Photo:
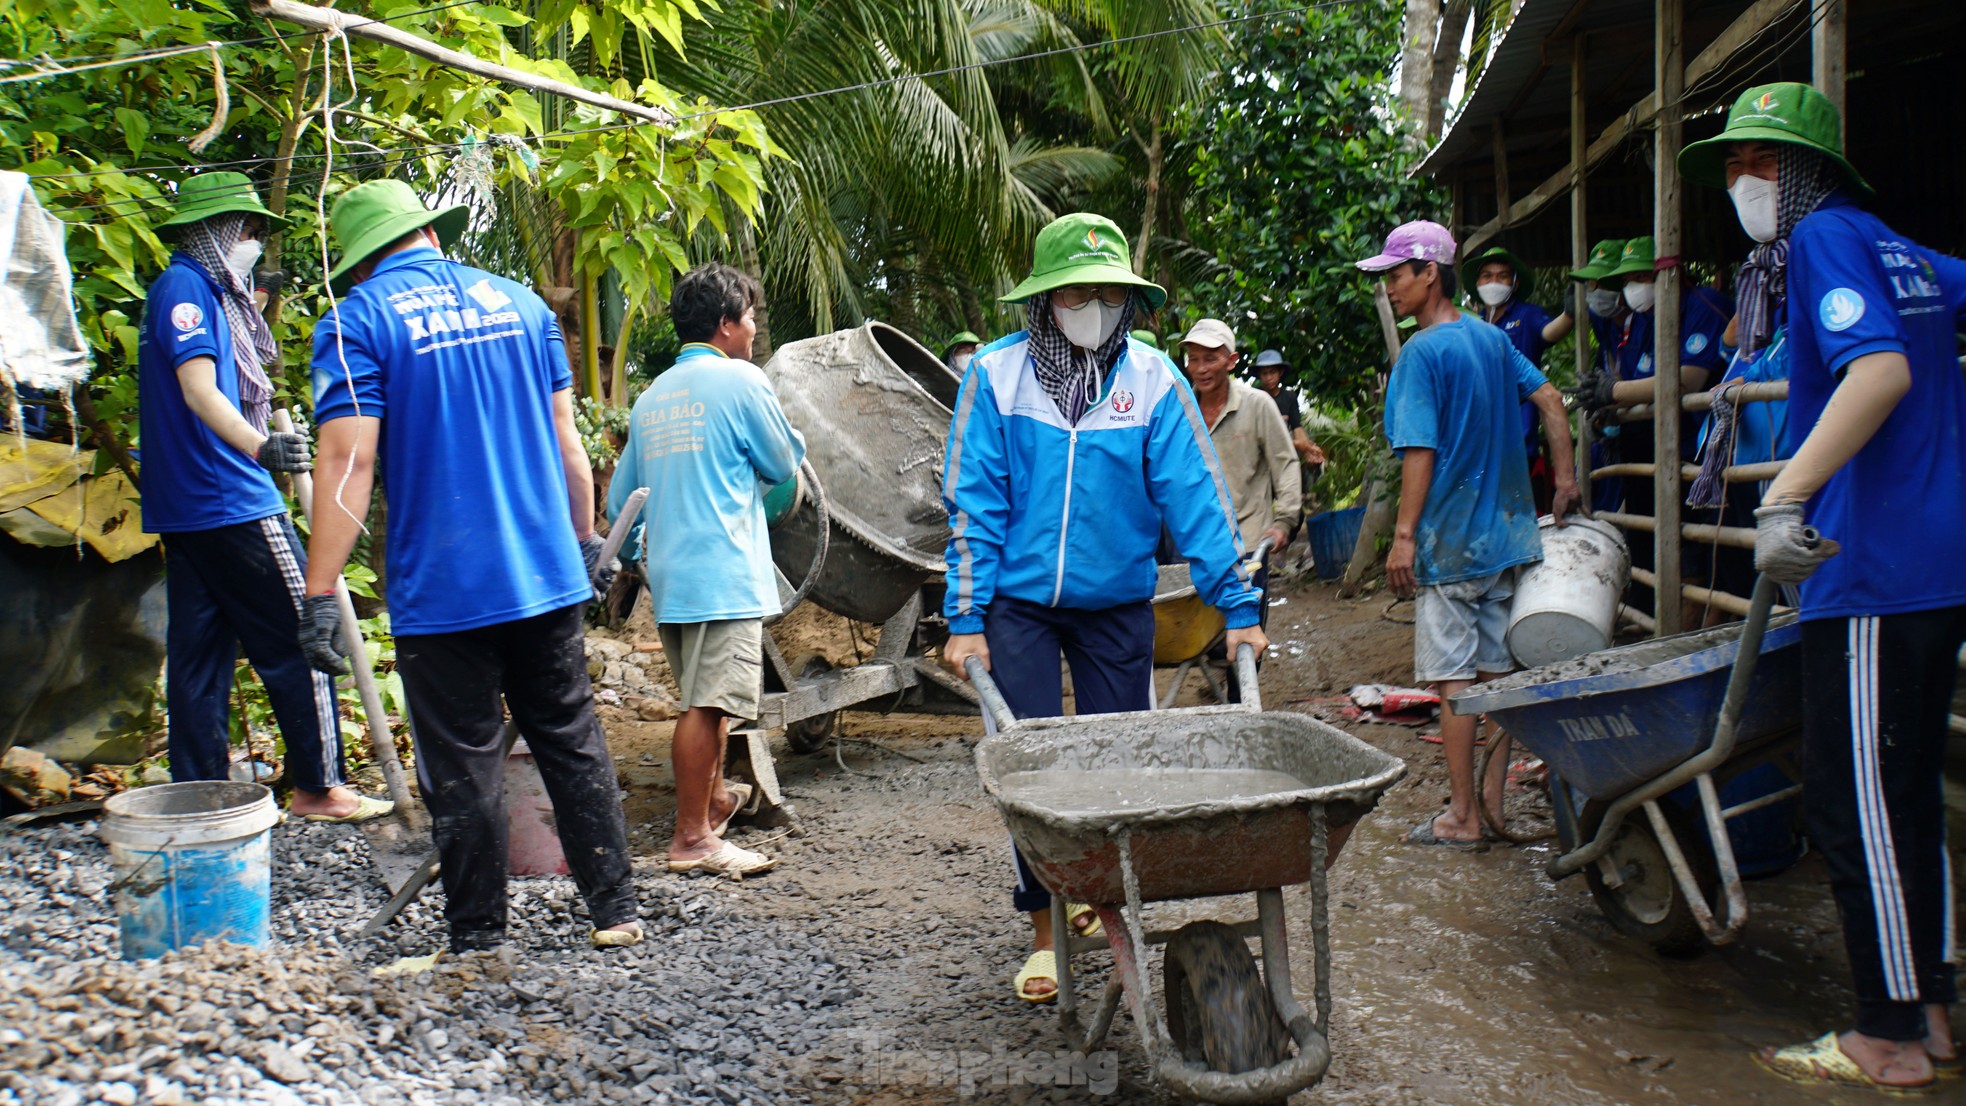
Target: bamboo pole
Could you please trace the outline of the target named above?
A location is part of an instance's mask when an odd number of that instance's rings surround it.
[[[1814,0],[1812,23],[1812,81],[1816,88],[1836,106],[1840,118],[1845,120],[1844,138],[1848,139],[1848,124],[1845,110],[1847,19],[1845,0]]]
[[[1586,37],[1578,32],[1572,39],[1570,85],[1570,165],[1572,270],[1580,269],[1588,263],[1587,184]],[[1589,416],[1579,411],[1577,419],[1575,471],[1585,475],[1578,481],[1582,503],[1587,506],[1593,502],[1590,468],[1590,454],[1594,430]],[[1575,379],[1582,382],[1590,366],[1590,349],[1593,333],[1587,316],[1574,320],[1573,333]]]
[[[1681,323],[1680,294],[1684,274],[1678,263],[1681,239],[1681,184],[1677,164],[1682,128],[1681,100],[1684,86],[1683,0],[1656,0],[1655,74],[1658,111],[1655,134],[1655,256],[1664,267],[1656,269],[1654,339],[1656,394],[1654,495],[1658,522],[1655,538],[1657,585],[1654,615],[1660,635],[1672,635],[1684,629],[1680,605],[1663,597],[1681,595],[1680,553],[1683,494],[1679,465],[1681,417],[1680,339]]]
[[[1340,588],[1340,596],[1348,598],[1355,594],[1377,558],[1377,546],[1379,538],[1392,531],[1395,525],[1400,486],[1397,475],[1389,480],[1369,479],[1364,490],[1366,511],[1361,520],[1360,532]],[[1382,282],[1374,285],[1375,310],[1380,321],[1389,370],[1395,365],[1401,348],[1395,315]]]
[[[299,3],[294,0],[251,0],[249,7],[256,14],[315,30],[362,37],[395,47],[464,72],[543,93],[561,96],[649,122],[673,127],[677,120],[672,113],[657,107],[630,102],[561,81],[490,62],[437,44],[407,31],[372,19],[332,9]]]

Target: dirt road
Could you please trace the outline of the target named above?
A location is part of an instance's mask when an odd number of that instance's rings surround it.
[[[1837,923],[1814,858],[1750,888],[1753,922],[1738,945],[1685,960],[1669,960],[1616,933],[1596,910],[1580,877],[1554,886],[1541,872],[1549,844],[1466,852],[1406,846],[1402,835],[1446,794],[1440,752],[1405,728],[1365,724],[1354,733],[1409,760],[1411,773],[1361,826],[1333,874],[1334,1064],[1327,1081],[1297,1102],[1526,1106],[1661,1103],[1689,1105],[1872,1102],[1868,1095],[1806,1092],[1758,1071],[1746,1059],[1750,1047],[1811,1038],[1847,1018],[1843,960]],[[1055,1087],[1058,1040],[1049,1011],[1014,999],[1009,983],[1027,948],[1028,928],[1009,908],[1010,854],[1001,822],[978,788],[970,757],[977,720],[847,715],[844,774],[829,750],[807,757],[782,752],[779,771],[806,833],[765,846],[785,858],[779,871],[726,889],[739,912],[773,916],[871,958],[852,1012],[860,1028],[811,1060],[807,1076],[818,1100],[873,1103],[1173,1101],[1148,1087],[1136,1035],[1123,1013],[1107,1055],[1081,1066],[1078,1086]],[[1262,674],[1269,705],[1296,710],[1358,682],[1408,682],[1411,627],[1384,618],[1385,597],[1342,602],[1330,588],[1300,582],[1283,587],[1270,632],[1279,647]],[[666,725],[621,723],[610,727],[630,796],[639,849],[658,852],[669,835]],[[1201,917],[1253,917],[1250,899],[1150,907],[1156,926]],[[1308,894],[1288,891],[1298,994],[1309,996]],[[1093,989],[1103,981],[1102,956],[1081,957]]]

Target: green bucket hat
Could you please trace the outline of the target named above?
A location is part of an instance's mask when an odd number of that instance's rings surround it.
[[[328,275],[328,283],[336,295],[345,294],[352,283],[352,270],[361,262],[405,236],[424,227],[434,225],[441,245],[448,246],[455,242],[467,226],[470,213],[468,205],[458,204],[434,211],[427,208],[408,183],[393,179],[367,181],[350,189],[335,201],[329,220],[335,241],[342,246],[341,258]]]
[[[1655,269],[1655,250],[1653,237],[1648,236],[1627,239],[1620,255],[1618,263],[1607,275],[1620,277],[1643,273],[1652,273]]]
[[[1075,213],[1058,218],[1039,231],[1034,251],[1034,263],[1031,275],[1001,299],[1008,303],[1022,303],[1035,294],[1074,284],[1122,284],[1137,287],[1151,308],[1158,310],[1166,300],[1165,290],[1133,273],[1127,241],[1116,225],[1102,216],[1089,213]]]
[[[1833,102],[1808,84],[1785,82],[1752,87],[1739,97],[1730,110],[1725,129],[1715,137],[1685,146],[1677,157],[1682,177],[1692,183],[1725,189],[1725,161],[1730,144],[1743,141],[1768,141],[1798,145],[1820,152],[1841,170],[1848,185],[1867,198],[1875,192],[1843,155],[1840,116]]]
[[[267,221],[271,230],[285,227],[290,221],[270,211],[261,201],[250,178],[239,172],[216,171],[196,175],[180,182],[178,192],[181,201],[172,217],[159,224],[158,229],[187,225],[219,214],[240,213],[259,215]]]
[[[952,336],[943,343],[942,350],[943,356],[947,357],[949,352],[955,347],[962,344],[983,345],[983,340],[973,332],[961,331]]]
[[[1570,273],[1570,278],[1577,281],[1598,280],[1611,274],[1618,266],[1626,244],[1625,240],[1607,239],[1595,244],[1591,249],[1585,266]]]
[[[1152,331],[1143,329],[1136,329],[1129,332],[1129,337],[1148,345],[1157,350],[1162,348],[1159,339]]]
[[[1519,299],[1527,300],[1533,297],[1536,282],[1534,272],[1520,261],[1514,254],[1505,248],[1496,246],[1465,262],[1461,270],[1461,284],[1469,294],[1473,294],[1480,271],[1489,262],[1500,261],[1509,265],[1516,276],[1516,293]]]

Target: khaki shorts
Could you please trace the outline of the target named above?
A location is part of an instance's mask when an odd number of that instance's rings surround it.
[[[685,708],[712,707],[738,719],[755,719],[759,715],[762,690],[762,619],[754,618],[682,624],[659,624],[659,636]]]

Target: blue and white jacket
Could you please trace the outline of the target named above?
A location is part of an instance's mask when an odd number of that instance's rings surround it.
[[[1230,494],[1196,399],[1165,355],[1134,339],[1107,377],[1102,394],[1075,425],[1068,424],[1035,375],[1025,332],[1008,335],[977,352],[966,371],[947,442],[943,492],[951,523],[944,611],[952,633],[980,633],[991,601],[1002,595],[1054,608],[1100,609],[1152,599],[1158,576],[1154,555],[1163,523],[1190,564],[1192,577],[1205,601],[1223,611],[1230,629],[1257,625],[1260,599],[1245,565]]]

